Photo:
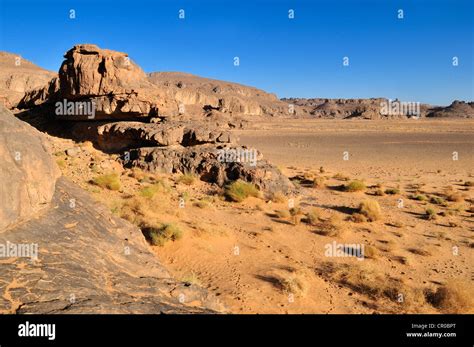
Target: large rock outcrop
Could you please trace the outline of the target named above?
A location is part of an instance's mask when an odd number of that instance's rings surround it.
[[[0,105],[0,205],[0,230],[31,217],[49,204],[55,190],[55,182],[60,173],[48,150],[43,134],[26,123],[19,120],[6,108]]]
[[[429,110],[427,117],[432,118],[474,118],[474,102],[468,102],[460,101],[456,100],[450,105],[446,107],[435,107]]]
[[[398,100],[392,100],[384,98],[356,99],[335,99],[313,98],[308,99],[302,98],[285,98],[281,100],[286,102],[294,108],[296,117],[311,118],[334,119],[370,119],[374,120],[383,119],[405,119],[414,117],[421,118],[474,118],[474,102],[454,101],[450,106],[444,107],[412,102],[405,102]]]
[[[56,113],[55,119],[74,121],[67,123],[73,133],[80,134],[81,140],[90,139],[106,152],[140,153],[136,159],[124,164],[172,173],[190,173],[198,175],[204,180],[222,185],[228,180],[241,179],[255,183],[263,190],[277,190],[288,193],[294,188],[288,179],[283,176],[277,168],[260,158],[258,164],[247,166],[242,162],[219,161],[215,154],[226,144],[239,148],[231,130],[244,124],[241,118],[284,115],[289,106],[272,95],[254,88],[177,73],[155,73],[148,76],[123,53],[102,49],[92,45],[77,45],[66,53],[57,79],[51,81],[48,87],[27,94],[19,106],[28,108],[38,106],[47,114],[55,113],[52,106],[65,100],[69,103],[93,102],[96,106],[94,117],[75,113],[64,116]],[[144,147],[153,153],[141,159]],[[87,125],[79,124],[75,120],[87,121]]]

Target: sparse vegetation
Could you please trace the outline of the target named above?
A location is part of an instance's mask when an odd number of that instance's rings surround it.
[[[319,211],[314,208],[308,212],[306,213],[306,217],[307,223],[314,226],[315,224],[316,226],[320,219],[320,215]]]
[[[157,181],[157,182],[151,185],[145,187],[140,190],[139,193],[142,196],[146,198],[150,198],[150,199],[154,197],[156,193],[160,192],[164,192],[168,190],[168,188],[164,182],[162,181]]]
[[[359,180],[353,180],[344,186],[344,190],[348,192],[355,192],[362,191],[366,190],[366,186],[365,183]]]
[[[225,187],[225,191],[224,195],[228,200],[236,202],[241,202],[249,197],[259,197],[260,193],[258,189],[254,184],[246,182],[241,180],[238,180],[231,183]]]
[[[324,177],[318,176],[313,179],[313,187],[316,188],[323,188],[325,185],[325,179]]]
[[[182,238],[182,232],[180,228],[174,224],[169,224],[165,223],[158,227],[149,227],[151,226],[142,227],[142,231],[147,239],[149,240],[152,245],[157,246],[162,246],[168,241],[174,241],[178,240]]]
[[[181,281],[188,285],[196,285],[200,286],[201,285],[201,281],[199,279],[197,275],[194,271],[191,271],[191,272],[187,274],[181,278]]]
[[[359,213],[363,215],[367,218],[368,221],[373,222],[378,220],[382,218],[382,214],[380,206],[377,201],[373,200],[363,200],[359,206]]]
[[[291,217],[291,215],[290,211],[286,210],[279,210],[275,211],[276,216],[279,218],[283,219],[287,219]]]
[[[96,185],[102,188],[107,188],[107,189],[116,191],[120,190],[121,185],[119,175],[115,173],[109,173],[111,174],[106,174],[98,176],[97,176],[93,179],[92,179],[91,183]]]
[[[445,199],[441,198],[442,197],[432,196],[430,199],[430,203],[444,206],[446,205],[446,203]]]
[[[270,199],[272,202],[277,203],[285,203],[287,200],[286,196],[280,191],[276,191],[278,192],[273,193]]]
[[[453,314],[462,313],[472,313],[474,310],[474,298],[472,295],[472,289],[460,282],[453,282],[439,287],[435,290],[426,289],[425,294],[427,302],[444,313],[449,313]]]
[[[300,222],[303,215],[303,214],[302,210],[298,207],[294,207],[289,210],[289,211],[292,218],[293,222],[294,225],[298,225]]]
[[[431,208],[427,208],[425,211],[425,218],[428,220],[435,220],[436,218],[436,212],[435,210]]]
[[[191,174],[188,173],[184,174],[179,177],[178,176],[177,182],[182,184],[189,185],[189,186],[194,184],[195,180],[196,180],[196,176],[195,176]]]
[[[318,229],[314,232],[320,235],[332,237],[339,236],[343,232],[342,221],[340,217],[336,215],[334,215],[329,218],[318,224]]]
[[[385,190],[385,194],[392,195],[400,194],[400,189],[396,188],[389,188]]]
[[[58,167],[62,169],[66,167],[66,161],[62,158],[60,158],[56,160],[56,162],[58,166]]]
[[[421,201],[427,201],[428,199],[425,195],[421,194],[416,194],[411,196],[411,199]]]

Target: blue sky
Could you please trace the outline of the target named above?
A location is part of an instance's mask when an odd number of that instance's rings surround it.
[[[147,72],[158,71],[182,71],[208,77],[247,84],[275,93],[280,97],[332,97],[351,98],[379,96],[444,105],[455,99],[474,100],[473,63],[474,0],[401,0],[341,1],[255,0],[187,1],[183,0],[45,1],[0,0],[0,50],[17,53],[45,68],[58,71],[64,53],[76,43],[95,43],[101,47],[125,52]],[[397,9],[404,9],[404,20],[397,19]],[[76,10],[76,20],[69,19],[69,9]],[[178,17],[179,9],[184,9],[186,18],[182,21]],[[289,20],[288,9],[294,9],[296,18]],[[459,58],[459,67],[452,66],[453,55]],[[343,56],[349,57],[349,67],[343,67]],[[240,59],[240,66],[236,67],[233,60],[237,55]]]

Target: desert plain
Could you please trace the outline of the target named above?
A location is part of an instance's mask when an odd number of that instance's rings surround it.
[[[469,312],[472,308],[474,245],[473,233],[474,121],[469,120],[297,120],[255,122],[247,129],[236,131],[242,144],[258,149],[300,187],[299,194],[266,199],[251,197],[239,203],[224,201],[213,185],[179,176],[150,175],[151,182],[162,182],[165,187],[152,197],[141,198],[142,207],[134,210],[129,197],[139,195],[147,185],[147,174],[137,170],[124,170],[113,163],[114,170],[121,171],[122,192],[104,191],[86,182],[96,174],[89,171],[87,157],[105,155],[90,146],[85,146],[81,156],[70,158],[61,154],[74,143],[59,138],[54,142],[64,174],[91,191],[93,195],[123,217],[135,221],[136,214],[179,225],[184,237],[160,246],[151,246],[157,257],[176,278],[207,288],[233,313],[404,313]],[[352,256],[329,257],[325,255],[326,247],[335,243],[341,246],[363,244],[370,255],[361,260]],[[376,200],[381,208],[381,216],[374,222],[354,220],[353,215],[363,200]],[[364,182],[364,188],[356,192],[345,191],[344,186],[353,181]],[[298,208],[297,216],[291,216],[291,206]],[[436,291],[439,286],[446,287],[446,293]],[[187,198],[179,209],[182,195]]]

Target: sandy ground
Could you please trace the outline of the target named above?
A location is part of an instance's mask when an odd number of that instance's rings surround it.
[[[218,296],[232,313],[313,313],[472,312],[474,250],[473,187],[466,186],[466,181],[474,181],[474,121],[416,121],[388,122],[297,120],[290,124],[262,123],[254,124],[252,129],[239,131],[241,143],[257,148],[289,176],[325,177],[325,185],[317,188],[301,183],[300,194],[290,197],[303,213],[316,210],[322,222],[336,217],[339,233],[331,236],[321,234],[322,225],[302,222],[295,225],[291,218],[275,216],[276,211],[288,210],[290,202],[285,199],[273,202],[251,197],[240,204],[224,201],[214,188],[203,182],[183,186],[175,177],[159,178],[169,180],[171,189],[150,200],[144,200],[140,203],[151,210],[146,219],[178,224],[184,232],[183,238],[152,249],[174,276],[191,284],[205,287]],[[126,201],[144,185],[130,176],[128,170],[121,170],[105,155],[87,146],[77,158],[66,158],[62,165],[63,172],[84,187],[119,214]],[[382,218],[374,222],[354,222],[351,215],[364,199],[376,200],[382,208]],[[363,259],[347,256],[327,256],[327,246],[334,244],[362,244],[372,249],[373,255]],[[87,183],[90,177],[112,170],[121,172],[122,190],[107,192]],[[426,293],[449,285],[449,300],[436,304],[427,299]],[[361,192],[344,192],[339,186],[348,182],[344,178],[363,180],[368,188]],[[374,196],[378,185],[400,189],[395,195]],[[446,198],[455,193],[457,198],[442,205],[430,202],[431,197]],[[90,156],[102,165],[93,172],[85,164]],[[55,149],[61,151],[72,143],[56,138]],[[429,207],[436,212],[435,220],[427,220],[424,213]],[[179,207],[179,197],[185,191],[188,197],[184,206]],[[414,195],[424,195],[429,200],[413,200]],[[349,160],[343,160],[343,151],[349,151]],[[195,202],[207,201],[205,206],[197,207]],[[452,152],[458,152],[458,160],[452,160]]]

